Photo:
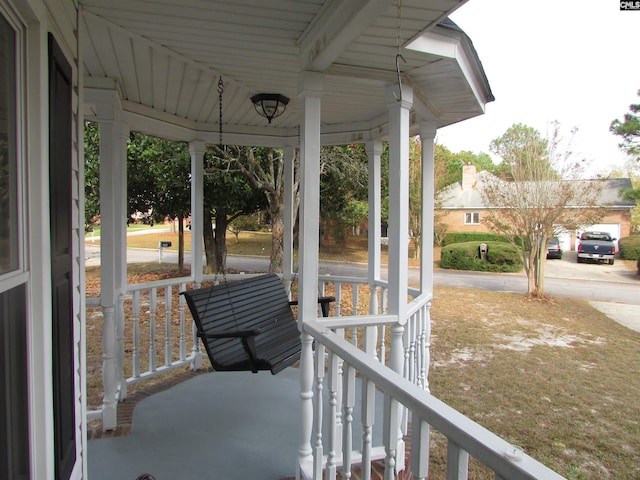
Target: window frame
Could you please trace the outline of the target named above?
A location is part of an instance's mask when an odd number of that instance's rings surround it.
[[[26,34],[24,25],[12,10],[3,4],[0,4],[0,15],[14,31],[15,38],[14,67],[15,95],[14,118],[9,120],[14,122],[12,135],[15,143],[15,158],[9,161],[15,161],[15,203],[16,225],[17,231],[15,236],[17,261],[15,267],[5,272],[0,274],[0,292],[8,291],[28,281],[28,274],[26,258],[25,228],[26,216],[26,205],[25,194],[26,190],[25,159],[25,136],[26,128],[25,121],[26,63],[25,59],[26,45]]]
[[[480,212],[474,211],[464,212],[464,224],[467,225],[479,225],[480,223]],[[466,221],[469,217],[470,221]],[[473,220],[477,218],[477,222]]]
[[[13,417],[11,424],[2,419],[2,436],[10,439],[11,445],[3,453],[3,465],[0,469],[0,476],[8,475],[29,478],[36,475],[32,455],[34,447],[32,443],[34,431],[33,403],[30,380],[33,359],[30,350],[29,332],[31,327],[30,309],[31,280],[29,271],[26,230],[28,221],[27,184],[27,150],[26,146],[27,136],[26,96],[27,88],[27,27],[12,7],[11,2],[3,2],[0,6],[0,16],[4,29],[6,24],[14,36],[13,54],[2,67],[7,67],[12,60],[10,81],[15,82],[7,91],[7,95],[14,94],[14,102],[6,104],[7,132],[10,144],[8,162],[13,170],[8,181],[16,183],[10,186],[10,215],[15,215],[15,221],[10,216],[9,229],[17,229],[9,234],[9,246],[8,269],[0,274],[0,310],[0,326],[4,352],[8,359],[3,366],[3,385],[9,388],[1,395],[9,395],[11,407],[1,414]],[[9,314],[3,318],[4,312]]]

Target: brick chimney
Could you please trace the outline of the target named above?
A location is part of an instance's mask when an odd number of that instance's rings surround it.
[[[470,190],[475,188],[476,182],[476,166],[472,164],[468,164],[463,166],[462,179],[462,190]]]

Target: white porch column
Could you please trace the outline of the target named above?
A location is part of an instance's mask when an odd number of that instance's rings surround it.
[[[410,111],[413,101],[413,90],[404,85],[401,100],[397,100],[395,94],[396,85],[387,88],[386,94],[389,113],[389,244],[388,272],[389,282],[389,313],[398,315],[399,323],[392,327],[390,360],[389,365],[395,371],[402,374],[404,363],[402,339],[406,321],[408,286],[409,196],[409,129]],[[383,432],[386,451],[385,470],[385,480],[393,478],[394,473],[404,469],[404,443],[401,437],[399,404],[387,395],[385,401],[385,414]]]
[[[300,193],[301,199],[299,253],[299,320],[302,324],[308,319],[317,317],[319,235],[320,149],[321,96],[323,88],[323,76],[315,72],[303,72],[300,77],[299,86],[301,100],[301,144]],[[301,406],[300,445],[298,452],[298,464],[296,474],[297,479],[310,477],[313,465],[311,442],[311,436],[313,420],[313,380],[314,374],[312,344],[312,337],[302,330],[301,338],[302,346],[300,369]]]
[[[369,210],[368,225],[368,281],[373,291],[373,287],[380,278],[381,258],[381,207],[382,203],[381,194],[381,164],[382,142],[378,141],[373,141],[366,144],[366,151],[368,159],[368,206]],[[378,314],[377,296],[371,295],[371,314]]]
[[[295,208],[294,175],[295,147],[285,147],[283,151],[284,159],[284,170],[283,174],[284,188],[284,230],[283,275],[288,287],[290,293],[290,285],[295,269],[293,263],[293,232],[295,217]]]
[[[204,207],[204,156],[206,148],[204,142],[200,141],[193,141],[189,143],[189,148],[191,159],[191,276],[196,285],[200,285],[203,277],[203,229]]]
[[[189,143],[189,148],[191,159],[191,277],[196,287],[201,285],[203,277],[203,236],[204,204],[204,156],[206,148],[205,143],[201,141],[193,141]],[[192,332],[194,341],[192,353],[191,369],[198,370],[203,367],[203,355],[200,349],[200,342],[195,330],[195,325],[192,325]]]
[[[434,199],[435,191],[434,164],[435,166],[434,148],[436,132],[436,124],[432,121],[421,121],[420,126],[421,149],[422,155],[422,188],[421,253],[420,288],[422,293],[433,291],[433,268],[434,256],[433,252],[434,238],[434,214],[435,204]]]
[[[126,285],[126,230],[127,208],[127,144],[129,129],[121,120],[121,110],[118,96],[115,91],[102,91],[97,105],[100,140],[100,207],[101,229],[101,305],[103,309],[103,330],[102,334],[103,358],[103,377],[104,395],[102,411],[104,431],[114,429],[117,424],[117,402],[126,398],[126,385],[122,369],[123,325],[124,321],[120,298]]]
[[[413,93],[411,88],[403,86],[403,101],[397,101],[393,94],[395,88],[387,88],[390,127],[389,136],[389,263],[388,271],[389,281],[389,313],[399,315],[401,325],[406,321],[405,314],[407,307],[409,223],[408,218],[409,204],[409,129],[410,109],[412,105]],[[402,363],[402,357],[395,359],[396,363],[391,367],[401,373]]]

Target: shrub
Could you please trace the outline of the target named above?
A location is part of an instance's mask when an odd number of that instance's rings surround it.
[[[456,243],[445,246],[441,252],[441,268],[465,270],[497,272],[516,272],[522,270],[522,265],[518,250],[510,244],[505,242],[491,241],[484,241],[488,246],[488,252],[486,260],[481,259],[479,253],[479,245],[483,242],[473,241],[469,242]]]
[[[622,259],[631,260],[635,260],[640,259],[640,234],[637,234],[622,238],[619,241],[620,251],[620,255]]]

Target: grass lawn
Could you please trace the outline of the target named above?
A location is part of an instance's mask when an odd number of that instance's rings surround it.
[[[640,342],[640,334],[621,326],[590,306],[586,301],[560,298],[544,302],[527,300],[522,295],[476,290],[435,287],[432,313],[430,388],[434,395],[508,441],[521,446],[526,452],[571,480],[640,479]],[[166,271],[168,265],[148,264],[144,266],[130,265],[131,283],[175,275],[174,271]],[[325,247],[323,258],[341,257],[354,261],[362,255],[361,245],[353,244],[349,248]],[[100,321],[88,319],[88,357],[93,350],[100,362]],[[431,478],[439,478],[445,458],[445,441],[436,434]],[[87,289],[90,296],[97,287],[99,268],[87,268]],[[494,477],[473,462],[469,479],[488,479]],[[100,378],[89,378],[89,398],[99,398]],[[264,238],[257,235],[252,240],[260,249]],[[89,375],[99,376],[99,368],[92,369],[88,366]],[[233,236],[228,245],[232,254]]]
[[[151,226],[147,224],[131,224],[127,226],[127,233],[145,230],[161,230],[166,229],[171,227],[167,224],[155,224]],[[92,231],[85,234],[85,238],[89,239],[100,236],[100,225],[94,226]],[[96,240],[96,243],[99,243],[99,240]]]

